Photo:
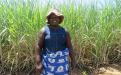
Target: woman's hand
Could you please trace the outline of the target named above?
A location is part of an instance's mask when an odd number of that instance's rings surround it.
[[[42,63],[38,63],[40,64],[36,64],[35,69],[36,67],[36,75],[40,75],[42,73],[43,67]]]

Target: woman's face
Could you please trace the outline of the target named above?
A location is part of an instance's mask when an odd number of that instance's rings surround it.
[[[59,25],[59,21],[60,21],[59,17],[54,14],[50,15],[50,16],[48,20],[50,25],[57,26]]]

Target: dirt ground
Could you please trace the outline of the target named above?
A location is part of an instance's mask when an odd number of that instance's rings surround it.
[[[106,71],[97,75],[121,75],[121,71],[118,70],[114,68],[110,67],[106,70],[105,68],[102,68]]]
[[[121,67],[117,65],[111,65],[107,67],[103,67],[96,70],[91,74],[92,73],[88,74],[84,73],[85,72],[82,73],[78,70],[77,69],[72,71],[71,74],[72,75],[121,75]],[[16,74],[19,75],[29,75],[24,73],[18,73],[20,74]],[[2,74],[3,75],[13,75],[11,74]],[[32,75],[34,75],[33,73]],[[1,75],[1,74],[0,74],[0,75]]]
[[[121,66],[119,66],[114,64],[107,67],[103,67],[98,69],[100,70],[98,70],[97,72],[96,70],[94,75],[121,75]]]
[[[78,70],[74,70],[71,74],[72,75],[121,75],[121,66],[115,65],[114,64],[106,67],[102,67],[96,70],[91,74],[92,73],[88,74],[83,74],[85,73],[81,74]]]

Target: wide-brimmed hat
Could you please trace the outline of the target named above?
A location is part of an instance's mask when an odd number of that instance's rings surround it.
[[[47,15],[46,17],[47,21],[45,22],[50,23],[48,21],[51,15],[53,15],[53,14],[57,16],[58,18],[59,16],[60,22],[59,20],[59,24],[63,21],[64,17],[63,14],[62,14],[56,9],[51,9]]]

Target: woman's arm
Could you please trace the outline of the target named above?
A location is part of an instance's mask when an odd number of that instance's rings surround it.
[[[41,54],[42,56],[42,51],[44,40],[44,29],[41,29],[39,33],[38,32],[38,36],[35,48],[35,59],[36,71],[36,75],[40,75],[40,74],[42,70],[42,64],[41,63],[42,59]]]
[[[69,55],[71,59],[71,64],[73,69],[74,67],[76,64],[75,65],[76,60],[75,62],[75,56],[72,45],[71,40],[71,38],[69,32],[66,32],[66,38],[67,48],[69,48]]]

